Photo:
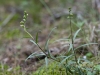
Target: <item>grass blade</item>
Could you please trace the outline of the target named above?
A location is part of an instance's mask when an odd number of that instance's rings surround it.
[[[73,73],[69,67],[66,67],[68,71],[72,74],[73,74]]]
[[[34,41],[32,40],[31,40],[29,41],[31,42],[36,45],[38,44]]]
[[[46,41],[45,46],[45,50],[48,49],[48,45],[50,36],[52,33],[56,28],[57,27],[54,27],[49,34]]]
[[[66,56],[66,58],[62,60],[60,64],[59,65],[63,64],[66,60],[72,56],[74,55],[69,55],[71,56]]]
[[[45,59],[46,67],[48,67],[48,58],[46,56]]]
[[[80,46],[75,48],[74,50],[77,50],[79,48],[90,45],[97,44],[99,43],[90,43],[81,45]]]
[[[73,39],[74,41],[76,37],[77,36],[81,29],[80,27],[75,33]]]
[[[46,41],[45,46],[45,50],[49,53],[47,54],[51,56],[49,57],[52,57],[48,48],[49,40],[50,36],[52,33],[56,28],[57,27],[54,27],[49,34]]]
[[[42,56],[46,56],[45,55],[42,51],[42,53],[38,53],[37,52],[33,53],[27,57],[25,61],[29,60],[28,59],[37,57],[38,58]]]
[[[37,31],[36,38],[36,43],[38,43],[38,33]]]

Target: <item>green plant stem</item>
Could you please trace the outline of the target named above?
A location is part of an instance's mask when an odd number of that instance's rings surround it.
[[[24,26],[24,31],[34,40],[33,36],[27,31],[25,25]],[[46,55],[47,55],[45,51],[40,47],[38,43],[36,43],[36,44],[41,51]]]
[[[71,39],[72,49],[73,50],[76,63],[78,65],[77,61],[76,52],[74,49],[74,45],[73,34],[72,26],[71,21],[71,17],[72,19],[70,12],[71,14],[71,10],[69,10],[69,14],[70,24],[71,35]]]
[[[34,39],[32,35],[27,31],[25,25],[24,26],[24,31],[33,39]]]

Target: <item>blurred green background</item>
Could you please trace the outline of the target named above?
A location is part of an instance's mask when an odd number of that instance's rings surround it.
[[[59,33],[62,36],[67,36],[65,32],[69,30],[65,28],[68,28],[68,18],[67,20],[68,12],[68,8],[70,7],[72,8],[72,12],[74,15],[73,21],[76,23],[86,21],[89,23],[90,22],[95,22],[99,21],[99,8],[97,2],[96,4],[96,0],[8,0],[10,1],[4,0],[0,0],[0,44],[1,46],[5,43],[10,40],[24,38],[22,37],[27,37],[27,35],[20,26],[20,22],[22,19],[24,10],[25,11],[29,14],[26,25],[29,32],[34,36],[38,30],[44,31],[43,32],[44,37],[46,33],[46,36],[50,31],[52,27],[57,26],[58,26],[58,29],[55,31],[56,37],[60,37]],[[73,27],[76,29],[79,27]]]

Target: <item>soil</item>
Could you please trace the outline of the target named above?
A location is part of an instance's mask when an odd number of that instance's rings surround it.
[[[15,67],[19,65],[20,66],[22,70],[28,72],[26,71],[31,72],[36,71],[36,70],[45,63],[43,61],[45,60],[41,60],[44,58],[42,58],[39,60],[36,59],[38,58],[34,58],[28,59],[26,62],[25,60],[28,56],[35,52],[40,53],[41,53],[41,52],[38,47],[30,42],[29,39],[21,39],[19,40],[14,40],[7,42],[5,46],[5,50],[1,56],[0,57],[0,61],[4,63],[5,64],[6,64],[12,67]],[[53,46],[55,45],[51,46],[51,52],[55,55],[57,55],[59,53],[59,49],[55,47]],[[38,45],[43,46],[44,42],[45,41],[42,41],[38,43],[40,44]]]

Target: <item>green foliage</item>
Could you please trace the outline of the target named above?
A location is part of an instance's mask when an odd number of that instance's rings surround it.
[[[37,71],[32,74],[37,75],[99,75],[100,73],[100,65],[97,65],[92,62],[86,60],[85,59],[83,63],[83,59],[81,62],[80,60],[79,66],[78,66],[74,64],[76,63],[71,60],[69,60],[68,63],[67,63],[64,65],[59,65],[59,63],[54,61],[48,64],[48,66],[44,66],[40,67]]]
[[[32,74],[37,75],[65,75],[66,72],[64,71],[66,71],[65,68],[64,68],[60,66],[57,66],[60,64],[57,62],[53,62],[51,63],[46,67],[47,66],[39,68],[39,70],[38,70],[34,73]]]
[[[90,53],[88,53],[85,55],[89,58],[93,57],[93,54],[89,52]]]

